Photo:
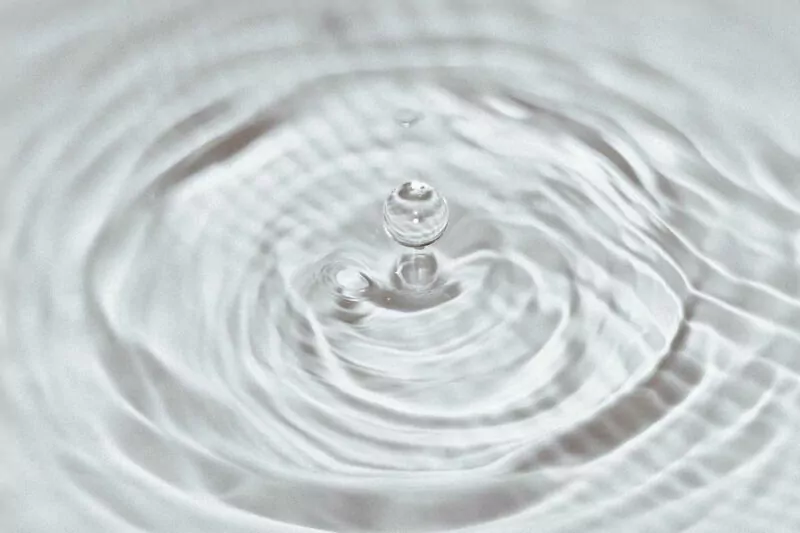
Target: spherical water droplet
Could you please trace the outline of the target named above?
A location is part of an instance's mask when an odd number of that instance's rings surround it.
[[[388,234],[401,245],[411,247],[424,247],[436,241],[444,232],[448,224],[449,210],[446,201],[434,188],[427,184],[419,181],[411,181],[405,183],[393,191],[384,203],[384,227]]]
[[[396,113],[394,118],[397,123],[403,127],[408,128],[414,125],[422,119],[424,115],[416,111],[409,109],[401,109]]]

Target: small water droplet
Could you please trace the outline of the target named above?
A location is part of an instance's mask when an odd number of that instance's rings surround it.
[[[395,121],[401,126],[405,128],[410,128],[421,120],[424,116],[423,114],[417,111],[410,109],[400,109],[395,115]]]
[[[449,209],[446,201],[432,186],[420,181],[409,181],[394,190],[384,203],[384,227],[386,231],[395,241],[404,246],[417,248],[426,246],[434,242],[441,237],[447,226],[449,217]]]

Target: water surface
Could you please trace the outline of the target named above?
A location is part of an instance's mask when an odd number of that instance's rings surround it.
[[[0,443],[0,525],[12,532],[462,532],[792,532],[800,530],[800,44],[795,3],[581,1],[409,2],[138,2],[135,8],[95,1],[8,2],[0,11],[0,34],[11,52],[0,65],[0,413],[6,422]],[[410,295],[393,272],[405,252],[382,231],[382,202],[394,187],[413,178],[434,184],[451,206],[448,230],[431,248],[440,275],[430,288]],[[336,291],[339,271],[367,273],[368,289],[349,278],[356,296]]]

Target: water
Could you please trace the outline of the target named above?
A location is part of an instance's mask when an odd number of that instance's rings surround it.
[[[427,246],[439,239],[446,229],[449,219],[449,210],[446,200],[429,184],[419,181],[411,181],[403,184],[393,191],[384,203],[384,227],[388,235],[400,244],[404,246],[419,248]]]
[[[136,10],[104,2],[54,0],[5,3],[0,20],[6,53],[0,85],[0,414],[6,425],[0,441],[0,530],[12,532],[444,532],[795,532],[800,530],[800,132],[798,7],[793,2],[695,1],[301,2],[138,2]],[[426,181],[447,198],[449,221],[442,236],[422,251],[398,244],[384,232],[383,202],[394,187],[410,181]]]
[[[418,122],[424,118],[423,114],[413,110],[407,109],[399,109],[395,114],[395,119],[398,124],[402,126],[407,128],[411,127]]]

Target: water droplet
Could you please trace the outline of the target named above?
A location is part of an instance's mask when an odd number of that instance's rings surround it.
[[[400,258],[395,267],[394,278],[395,286],[399,288],[406,288],[414,290],[423,290],[432,286],[437,279],[438,269],[438,262],[434,254],[429,252],[417,252],[405,254]]]
[[[405,128],[409,128],[414,125],[421,120],[425,116],[421,113],[410,109],[400,109],[395,115],[395,121],[400,125]]]
[[[384,203],[384,227],[386,231],[395,241],[404,246],[417,248],[426,246],[436,241],[444,232],[448,224],[449,210],[446,201],[432,186],[420,181],[411,181],[405,183],[393,191]]]

